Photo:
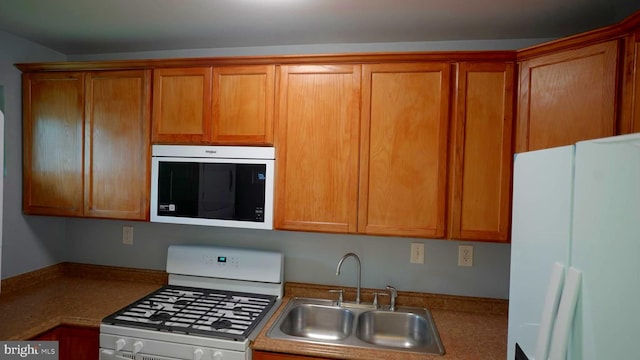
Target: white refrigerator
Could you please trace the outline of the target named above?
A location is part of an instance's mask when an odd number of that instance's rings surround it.
[[[575,145],[516,154],[514,164],[513,210],[507,359],[516,359],[516,342],[529,359],[640,359],[640,133],[581,142]]]

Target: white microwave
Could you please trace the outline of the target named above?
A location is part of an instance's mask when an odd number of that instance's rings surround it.
[[[273,229],[273,200],[275,152],[274,147],[219,146],[170,145],[152,145],[150,218],[152,222],[263,229]]]

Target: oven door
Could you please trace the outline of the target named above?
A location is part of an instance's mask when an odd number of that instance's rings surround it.
[[[166,157],[152,157],[151,221],[171,223],[265,229],[272,229],[273,223],[274,160],[260,159],[222,159]]]
[[[153,354],[148,354],[140,353],[134,354],[128,351],[113,351],[115,350],[100,348],[99,360],[216,360],[220,359],[241,360],[246,360],[251,358],[247,356],[251,351],[243,352],[226,352],[209,349],[195,349],[192,356],[188,357],[175,357],[161,356]]]
[[[133,353],[109,350],[105,349],[100,349],[100,360],[192,360],[185,358],[181,359],[169,357],[162,356],[138,354],[134,355]],[[194,355],[193,359],[197,358]]]
[[[126,328],[101,324],[99,360],[221,360],[251,360],[251,351],[248,346],[248,341],[240,342],[204,337],[200,338],[187,335]],[[102,330],[104,328],[120,330],[124,333],[119,334],[107,333]],[[152,339],[143,335],[152,333],[156,338]]]
[[[141,354],[135,354],[128,352],[117,352],[112,350],[104,349],[100,349],[99,360],[192,360],[190,359],[180,359],[171,357],[153,356]]]

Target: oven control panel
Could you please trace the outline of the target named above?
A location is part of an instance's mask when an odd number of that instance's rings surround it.
[[[230,267],[239,268],[240,266],[240,261],[238,257],[232,257],[221,255],[216,256],[212,255],[204,255],[203,260],[206,265],[214,265],[226,267]]]
[[[247,281],[273,283],[281,283],[283,279],[284,256],[278,252],[198,245],[171,245],[168,250],[166,271],[170,274],[184,275]]]

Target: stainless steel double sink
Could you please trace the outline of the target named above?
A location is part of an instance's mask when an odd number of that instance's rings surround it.
[[[381,310],[372,305],[342,303],[342,306],[337,306],[335,301],[318,299],[300,298],[294,298],[287,305],[267,333],[266,337],[341,346],[348,346],[372,349],[387,349],[425,354],[442,355],[444,351],[436,326],[429,310],[425,308],[407,307],[397,307],[396,311]]]

